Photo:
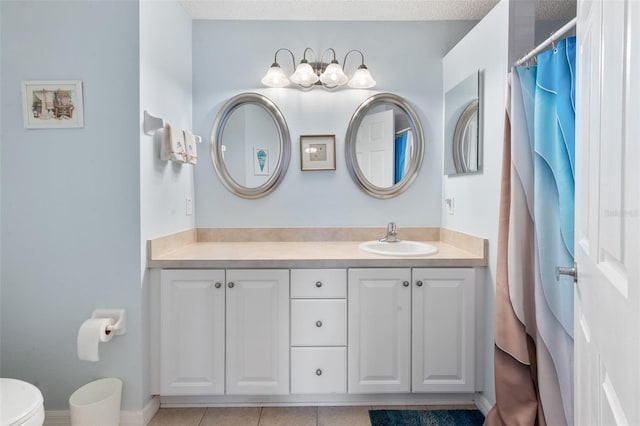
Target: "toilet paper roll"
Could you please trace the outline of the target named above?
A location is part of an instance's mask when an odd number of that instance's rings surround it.
[[[108,342],[112,338],[114,333],[107,333],[107,326],[114,325],[114,320],[111,318],[97,318],[84,321],[79,330],[77,340],[77,350],[79,359],[90,361],[99,361],[99,356],[98,347],[100,342]]]

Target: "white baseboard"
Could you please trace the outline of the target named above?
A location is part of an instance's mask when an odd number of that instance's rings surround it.
[[[483,393],[476,393],[475,396],[475,401],[476,405],[481,412],[482,412],[485,417],[491,409],[492,407],[493,409],[494,404],[487,399],[484,395]]]
[[[145,406],[142,411],[121,411],[120,416],[120,426],[146,426],[158,410],[160,406],[160,400],[158,396],[154,396]],[[45,417],[44,426],[71,426],[70,410],[59,410],[53,411],[49,410],[45,412]]]
[[[147,403],[143,409],[143,425],[145,426],[149,423],[160,407],[160,397],[156,395],[152,397],[150,401]]]

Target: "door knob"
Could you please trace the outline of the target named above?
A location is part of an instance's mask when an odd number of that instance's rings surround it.
[[[574,284],[575,283],[577,283],[578,277],[578,272],[577,263],[574,263],[573,267],[556,267],[555,271],[556,275],[556,281],[558,282],[560,278],[560,275],[568,275],[573,277]]]
[[[410,285],[409,281],[403,281],[402,285],[405,287],[408,287]]]

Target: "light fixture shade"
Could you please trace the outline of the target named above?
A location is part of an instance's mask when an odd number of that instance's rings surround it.
[[[298,66],[295,71],[291,76],[290,79],[293,83],[303,86],[310,86],[316,83],[319,79],[319,78],[311,66],[308,62],[301,62]]]
[[[283,71],[277,63],[274,63],[269,69],[266,74],[261,81],[265,86],[274,87],[283,87],[289,85],[289,80]]]
[[[327,67],[320,77],[320,81],[325,85],[332,87],[335,86],[339,86],[347,83],[348,79],[347,75],[343,71],[341,66],[336,62],[331,62]]]
[[[362,65],[356,71],[351,79],[348,83],[351,88],[360,89],[366,89],[374,87],[376,83],[366,66]]]

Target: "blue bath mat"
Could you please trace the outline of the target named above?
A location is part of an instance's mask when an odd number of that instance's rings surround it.
[[[484,415],[478,410],[463,410],[370,410],[369,414],[372,426],[482,426],[484,422]]]

